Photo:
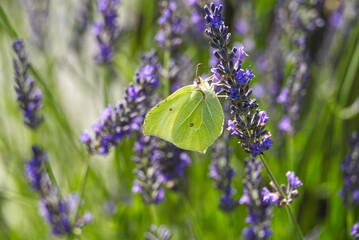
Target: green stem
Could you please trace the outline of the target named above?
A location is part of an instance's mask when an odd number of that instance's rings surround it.
[[[79,200],[75,217],[79,217],[80,209],[80,203],[83,198],[87,181],[89,173],[90,166],[91,160],[91,155],[88,155],[86,162],[85,170],[85,174],[79,191],[80,195],[79,196]]]
[[[263,154],[262,154],[260,155],[259,156],[261,161],[269,177],[274,184],[281,196],[281,197],[285,198],[285,195],[282,190],[280,186],[276,180],[269,167],[264,158]]]
[[[358,40],[353,54],[351,58],[349,66],[345,76],[343,84],[340,92],[339,99],[340,107],[342,108],[346,106],[350,91],[352,90],[353,82],[355,78],[356,73],[358,69],[359,61],[359,40]]]
[[[303,240],[304,238],[303,234],[299,225],[298,222],[297,222],[293,212],[290,205],[286,205],[285,208],[292,222],[293,223],[297,233],[300,240]]]
[[[201,228],[198,223],[199,223],[198,219],[196,219],[196,215],[195,215],[190,203],[189,200],[186,195],[182,194],[181,193],[182,201],[180,201],[184,204],[184,208],[183,206],[184,211],[187,215],[189,217],[190,221],[192,224],[195,236],[195,239],[204,239],[203,236],[201,229]]]
[[[280,194],[282,198],[285,198],[285,195],[279,185],[271,171],[268,165],[265,160],[263,154],[259,155],[261,161],[269,177],[274,184]],[[304,238],[303,234],[298,223],[297,222],[293,212],[290,206],[286,204],[285,208],[290,217],[291,220],[294,225],[295,228],[298,236],[300,240],[303,240]]]
[[[348,208],[346,216],[347,228],[348,230],[346,231],[350,232],[351,229],[354,224],[354,214],[353,210],[349,210]]]
[[[233,213],[228,213],[230,214],[226,214],[228,215],[229,227],[231,229],[229,229],[231,237],[233,240],[236,239],[235,234],[236,236],[234,228]]]
[[[103,87],[104,103],[105,108],[109,103],[109,92],[110,76],[110,68],[109,66],[105,66],[104,73],[104,80]]]
[[[49,161],[45,161],[45,165],[46,169],[51,181],[59,191],[60,196],[61,194],[60,188],[57,182],[54,174],[50,163]]]
[[[158,220],[157,216],[156,207],[154,204],[151,204],[150,207],[152,217],[155,225],[158,226]]]
[[[288,166],[288,169],[293,171],[295,170],[294,157],[294,139],[293,135],[289,134],[287,137],[287,143],[286,141],[287,149]]]
[[[163,84],[163,91],[164,97],[167,97],[170,93],[170,84],[169,67],[169,63],[171,55],[170,50],[168,49],[164,51],[164,60],[163,65],[165,69],[165,73],[166,79],[164,79]]]
[[[0,17],[3,23],[3,25],[9,34],[11,38],[18,38],[18,36],[16,32],[10,23],[10,22],[7,16],[5,11],[4,10],[0,4]]]

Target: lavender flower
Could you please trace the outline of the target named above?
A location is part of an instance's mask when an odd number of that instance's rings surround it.
[[[91,223],[92,217],[91,213],[87,212],[82,216],[75,216],[78,207],[79,201],[78,195],[76,193],[71,195],[66,198],[61,197],[58,189],[52,183],[46,170],[47,155],[38,147],[33,145],[32,149],[33,153],[33,157],[25,166],[25,174],[28,179],[31,186],[41,196],[41,200],[39,202],[39,214],[44,217],[51,226],[53,235],[70,235],[76,227],[81,229],[85,224]],[[72,217],[76,218],[76,222],[70,222]]]
[[[285,196],[280,196],[280,194],[278,190],[273,183],[274,182],[269,183],[274,191],[273,192],[269,191],[265,186],[263,189],[262,194],[263,202],[270,205],[277,205],[280,207],[291,204],[293,201],[293,199],[297,198],[299,195],[297,188],[303,185],[301,181],[296,176],[294,172],[288,171],[286,174],[288,180],[288,184],[287,186],[283,185],[281,185],[281,189]]]
[[[23,111],[24,115],[24,122],[29,128],[35,129],[43,122],[44,117],[37,112],[42,108],[42,94],[41,90],[35,88],[35,81],[32,77],[28,76],[28,70],[30,65],[27,59],[23,41],[19,39],[13,41],[13,49],[17,56],[14,60],[15,80],[16,85],[15,88],[17,95],[17,99],[20,103],[20,107]]]
[[[206,26],[205,22],[203,20],[204,16],[205,16],[203,12],[202,7],[204,4],[208,3],[208,1],[200,0],[184,0],[185,3],[188,7],[190,11],[190,19],[189,17],[190,22],[189,26],[192,30],[194,34],[201,34],[205,30]],[[219,5],[220,1],[219,0],[215,0],[214,3]]]
[[[79,9],[76,10],[76,16],[75,21],[73,27],[73,35],[71,39],[71,44],[72,48],[76,51],[78,51],[82,48],[84,39],[84,35],[90,26],[93,21],[93,19],[91,11],[92,6],[91,5],[91,0],[82,0],[80,4]]]
[[[112,62],[114,57],[113,47],[117,41],[119,30],[117,23],[117,7],[119,3],[119,0],[98,0],[98,10],[101,14],[103,20],[94,22],[92,32],[96,39],[99,52],[95,57],[95,61],[99,64],[108,64]]]
[[[141,194],[145,204],[158,204],[165,200],[164,196],[165,192],[164,185],[173,190],[178,190],[185,180],[184,176],[186,168],[191,164],[191,160],[188,154],[184,151],[158,138],[142,135],[142,128],[141,131],[137,133],[137,140],[134,150],[136,154],[132,159],[136,163],[137,167],[134,172],[137,178],[133,184],[132,192]]]
[[[218,141],[214,147],[213,146],[212,162],[209,168],[210,170],[209,175],[214,181],[214,185],[219,191],[223,193],[223,195],[220,200],[219,208],[224,211],[228,213],[232,212],[238,205],[238,201],[233,199],[233,195],[235,191],[232,186],[232,179],[236,174],[235,170],[230,166],[230,155],[233,149],[228,148],[229,141],[230,139],[228,134],[222,137],[223,141]]]
[[[172,0],[164,0],[161,4],[162,8],[162,12],[161,16],[158,20],[158,24],[160,25],[160,29],[155,38],[157,43],[163,50],[170,49],[176,47],[182,43],[181,35],[186,31],[187,27],[185,23],[181,17],[175,16],[175,11],[177,8],[177,2]]]
[[[353,236],[355,240],[358,240],[359,238],[359,223],[355,223],[352,228],[351,231],[352,232],[349,234]]]
[[[158,228],[157,229],[156,225],[151,225],[150,228],[150,232],[146,232],[145,235],[145,239],[150,240],[167,240],[171,239],[172,235],[171,231],[164,225],[162,225]]]
[[[110,105],[104,109],[97,122],[92,127],[95,137],[91,138],[89,133],[86,129],[81,135],[80,140],[87,146],[89,153],[96,154],[106,155],[112,147],[117,146],[120,141],[125,137],[130,135],[135,131],[139,131],[142,127],[143,120],[151,103],[149,96],[157,89],[159,79],[158,73],[160,66],[154,53],[154,52],[142,57],[144,62],[143,66],[138,71],[135,78],[135,84],[126,89],[124,100],[114,107]]]
[[[349,146],[350,148],[349,153],[343,160],[341,165],[341,169],[343,176],[343,186],[341,190],[340,194],[343,199],[343,202],[346,207],[351,208],[359,204],[359,132],[355,131],[349,140]]]
[[[243,181],[243,195],[239,201],[239,203],[247,206],[248,213],[248,217],[246,218],[246,222],[249,223],[249,227],[245,228],[242,233],[245,239],[250,240],[264,239],[268,239],[272,235],[272,231],[270,227],[272,214],[272,210],[270,206],[266,204],[263,198],[263,192],[261,192],[262,185],[262,181],[263,181],[261,176],[262,166],[260,161],[253,158],[245,160],[246,167],[245,170],[245,178]]]
[[[133,183],[132,192],[141,194],[144,202],[147,204],[158,204],[164,200],[165,186],[175,191],[184,180],[185,169],[190,163],[190,159],[187,153],[165,142],[160,139],[148,136],[143,136],[142,130],[142,126],[145,116],[148,111],[158,99],[154,93],[159,84],[159,76],[160,66],[154,52],[150,53],[142,56],[143,64],[137,72],[135,79],[135,85],[131,85],[125,92],[125,97],[123,101],[115,107],[109,106],[104,109],[100,117],[98,122],[94,124],[92,128],[95,134],[93,139],[87,130],[84,130],[79,139],[87,146],[89,153],[96,154],[106,155],[112,147],[116,147],[121,140],[127,136],[134,136],[136,140],[134,148],[135,156],[131,159],[138,165],[134,172],[137,178]]]
[[[47,30],[49,20],[48,19],[49,16],[50,2],[49,0],[33,0],[31,1],[23,1],[21,5],[26,7],[24,12],[27,14],[28,21],[31,28],[30,34],[30,38],[31,42],[35,43],[37,47],[44,51],[48,29]]]
[[[231,35],[228,31],[228,27],[224,25],[224,19],[221,13],[222,9],[222,5],[216,6],[212,2],[210,7],[205,6],[204,10],[206,14],[205,20],[206,20],[209,28],[206,30],[206,34],[211,38],[210,45],[217,50],[213,53],[220,63],[214,69],[221,77],[220,83],[222,87],[219,93],[227,96],[231,102],[231,113],[235,119],[228,121],[228,130],[232,131],[232,135],[238,138],[244,150],[249,153],[254,157],[271,148],[272,141],[270,138],[271,134],[265,128],[266,123],[260,115],[266,115],[266,112],[261,112],[255,99],[251,99],[252,90],[249,87],[250,82],[254,75],[248,66],[246,70],[241,69],[243,60],[247,56],[242,46],[238,49],[235,47],[229,52],[227,47],[231,39]]]
[[[267,61],[267,66],[262,75],[270,79],[265,80],[267,87],[271,99],[277,99],[277,102],[284,104],[284,112],[283,121],[280,121],[279,129],[289,134],[294,134],[296,121],[298,119],[302,100],[306,94],[306,90],[310,75],[310,56],[307,40],[313,32],[324,25],[324,21],[320,17],[320,12],[323,7],[323,1],[294,0],[288,1],[279,1],[275,9],[276,13],[274,22],[270,36],[268,41],[269,45],[266,55]],[[288,69],[289,75],[285,74],[284,69]],[[272,105],[276,105],[274,101]]]
[[[161,140],[148,136],[144,136],[141,134],[137,134],[137,141],[135,147],[135,156],[131,159],[136,163],[137,167],[134,172],[137,178],[133,183],[132,192],[141,194],[143,199],[144,203],[149,204],[158,204],[165,200],[164,199],[165,190],[163,187],[163,183],[165,183],[164,177],[161,173],[160,165],[159,163],[161,159],[160,148],[158,144]]]

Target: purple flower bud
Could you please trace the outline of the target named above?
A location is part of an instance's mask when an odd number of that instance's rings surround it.
[[[354,239],[358,239],[359,237],[359,223],[355,223],[352,228],[351,231],[351,233],[350,234],[356,238]]]
[[[242,19],[238,19],[236,22],[235,27],[236,31],[240,34],[242,35],[246,34],[249,30],[249,26],[246,20]]]
[[[296,177],[294,172],[288,171],[286,174],[286,175],[288,179],[289,187],[293,190],[294,190],[298,187],[303,185],[301,181],[300,181],[298,177]]]
[[[288,99],[288,95],[289,93],[287,88],[282,88],[282,89],[279,96],[278,95],[277,102],[279,103],[283,103],[287,101]]]
[[[93,216],[91,212],[86,211],[83,217],[84,223],[85,224],[91,224],[93,220]]]
[[[259,113],[260,119],[260,123],[263,124],[267,122],[268,120],[268,119],[267,115],[265,111],[260,111]]]
[[[280,130],[287,133],[291,131],[291,121],[290,117],[286,116],[285,116],[279,121],[278,126],[279,130]]]
[[[279,195],[275,193],[270,192],[266,187],[263,187],[262,196],[264,204],[265,203],[271,205],[277,205],[279,200]]]

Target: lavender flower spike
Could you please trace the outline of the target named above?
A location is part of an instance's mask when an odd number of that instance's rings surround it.
[[[344,205],[349,208],[352,208],[359,204],[359,132],[355,131],[352,135],[349,141],[350,150],[348,155],[344,158],[342,163],[341,168],[343,176],[343,186],[341,190],[340,194],[343,199]]]
[[[272,235],[272,231],[270,227],[271,222],[272,212],[271,207],[264,201],[263,194],[261,191],[262,183],[262,179],[261,175],[262,167],[261,162],[252,158],[245,160],[246,167],[245,170],[245,178],[243,181],[243,195],[239,201],[239,203],[247,206],[248,213],[248,217],[246,218],[246,222],[249,223],[249,227],[245,228],[242,233],[245,239],[249,240],[253,240],[262,239],[260,240],[268,239]]]
[[[88,224],[92,221],[92,217],[91,213],[87,212],[82,216],[74,216],[77,210],[78,205],[80,201],[77,194],[75,193],[66,198],[62,198],[59,193],[59,190],[51,182],[45,166],[47,159],[46,155],[38,146],[33,146],[32,149],[33,153],[33,157],[25,166],[25,174],[28,179],[31,186],[41,196],[41,200],[39,202],[39,214],[45,218],[50,225],[52,230],[52,234],[57,235],[68,235],[72,234],[73,230],[77,228],[81,229],[84,225]],[[75,222],[70,221],[73,217],[77,218]]]
[[[117,11],[116,7],[119,5],[119,0],[98,0],[98,10],[101,14],[103,20],[94,22],[92,32],[96,39],[99,52],[95,57],[95,61],[100,65],[104,64],[108,64],[112,62],[114,56],[113,47],[117,41],[119,30],[117,23]]]
[[[223,194],[220,200],[219,208],[223,211],[229,213],[236,209],[238,206],[238,201],[233,198],[233,194],[235,193],[235,189],[232,186],[232,180],[236,173],[234,169],[230,165],[230,157],[232,149],[228,148],[229,141],[230,139],[227,132],[222,141],[218,141],[214,147],[213,146],[212,162],[209,168],[210,168],[209,176],[214,180],[214,184],[217,190],[218,190]]]
[[[297,189],[298,187],[303,185],[303,184],[295,174],[294,172],[288,171],[286,174],[288,180],[288,184],[287,186],[283,185],[281,185],[281,189],[285,196],[281,197],[279,192],[278,190],[272,182],[270,184],[273,190],[273,192],[269,191],[268,188],[264,187],[262,193],[263,200],[266,204],[273,205],[277,205],[280,207],[291,204],[293,201],[293,199],[298,197],[299,193]]]
[[[135,85],[131,85],[126,89],[124,99],[118,105],[114,106],[108,105],[103,111],[98,120],[92,127],[95,136],[92,138],[87,130],[83,131],[80,137],[80,141],[86,145],[89,153],[94,154],[107,155],[111,148],[117,146],[120,141],[125,137],[130,135],[135,131],[140,130],[146,113],[150,105],[150,101],[148,98],[153,92],[157,88],[159,79],[158,74],[160,66],[154,53],[150,53],[148,57],[142,57],[147,59],[137,72],[135,79]]]
[[[222,15],[222,5],[217,6],[213,3],[209,6],[204,6],[205,16],[208,27],[205,32],[211,39],[209,43],[215,50],[213,55],[218,59],[218,64],[212,70],[213,73],[220,76],[218,82],[221,86],[220,94],[225,95],[231,102],[231,112],[233,119],[228,122],[229,128],[232,132],[232,136],[237,137],[243,149],[254,157],[256,157],[264,151],[270,149],[273,142],[270,138],[271,134],[265,128],[268,119],[267,115],[264,111],[260,111],[255,99],[251,99],[252,90],[249,86],[254,74],[248,65],[247,70],[241,69],[244,58],[248,56],[244,51],[243,47],[237,48],[233,47],[230,52],[227,47],[231,39],[231,35],[228,31],[228,27],[224,23],[224,19]]]
[[[173,0],[165,0],[161,2],[162,8],[162,12],[160,18],[158,19],[158,23],[160,26],[160,31],[156,34],[155,39],[161,49],[166,50],[171,49],[176,47],[182,43],[181,35],[183,35],[187,28],[187,27],[182,17],[175,16],[175,11],[177,8],[177,2]]]
[[[28,75],[28,71],[30,64],[27,59],[23,41],[19,39],[13,40],[13,49],[17,56],[14,60],[15,80],[16,85],[15,88],[17,95],[17,99],[20,103],[20,107],[24,113],[24,122],[29,128],[35,129],[42,123],[44,119],[43,115],[41,115],[37,112],[42,108],[42,94],[41,90],[35,88],[35,82],[33,78]]]

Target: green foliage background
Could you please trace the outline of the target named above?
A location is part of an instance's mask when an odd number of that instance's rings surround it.
[[[24,164],[31,155],[30,147],[35,141],[48,152],[54,174],[62,189],[63,196],[79,190],[83,178],[86,161],[86,150],[78,140],[82,130],[91,126],[95,122],[103,107],[102,87],[104,70],[94,64],[95,44],[90,28],[80,40],[81,50],[75,51],[70,45],[73,34],[72,26],[81,2],[68,0],[59,2],[50,1],[44,50],[31,41],[30,23],[22,1],[1,0],[0,45],[0,239],[51,239],[48,226],[38,214],[38,195],[30,189],[24,175]],[[274,141],[273,149],[266,153],[267,161],[279,183],[286,183],[285,172],[293,169],[305,185],[299,189],[300,195],[292,205],[304,235],[312,235],[316,239],[349,239],[349,231],[354,222],[359,220],[358,209],[347,210],[338,194],[343,182],[339,165],[348,151],[347,137],[359,126],[358,108],[351,104],[358,100],[359,88],[359,26],[357,22],[351,33],[346,36],[339,32],[335,36],[335,43],[326,50],[335,52],[335,61],[326,58],[319,64],[314,61],[310,67],[311,75],[307,94],[304,100],[300,120],[300,127],[293,137],[284,136],[277,130],[277,123],[281,116],[280,109],[270,110],[269,101],[258,99],[261,109],[269,112],[270,119],[268,128],[272,133]],[[116,158],[113,151],[108,157],[94,157],[91,161],[91,167],[84,197],[85,203],[83,208],[92,211],[94,218],[93,223],[83,229],[82,239],[143,239],[144,233],[154,221],[152,209],[143,203],[140,196],[131,193],[135,164],[131,161],[133,140],[127,138],[119,145]],[[219,195],[208,176],[211,155],[210,151],[205,155],[190,152],[193,162],[187,172],[188,179],[182,192],[177,194],[166,190],[166,201],[154,208],[158,216],[157,224],[165,224],[174,234],[173,239],[240,239],[241,231],[245,227],[246,207],[241,205],[230,216],[218,209]],[[115,105],[122,97],[140,63],[140,53],[148,51],[157,45],[153,39],[158,30],[159,2],[150,0],[123,1],[120,10],[120,25],[126,28],[119,44],[115,62],[115,78],[110,83],[110,102]],[[22,114],[17,106],[14,88],[11,41],[17,35],[25,40],[28,56],[32,64],[31,75],[35,77],[44,94],[44,108],[45,121],[36,136],[22,124]],[[266,38],[270,30],[270,24],[273,19],[274,0],[254,0],[253,4],[256,33],[254,39],[256,46],[264,50],[267,45]],[[284,209],[275,208],[272,223],[273,239],[295,239],[294,229]],[[237,190],[235,197],[239,199],[241,195],[245,153],[233,138],[231,145],[235,148],[232,158],[233,166],[238,173],[234,180],[234,186]],[[195,62],[208,62],[209,49],[206,41],[184,47],[183,51]],[[247,57],[244,66],[251,64],[256,76],[254,82],[261,83],[262,79],[253,58]],[[115,202],[118,207],[113,216],[106,215],[103,204],[110,201]],[[240,36],[233,35],[236,41],[244,40]],[[209,67],[205,66],[202,71],[209,74]],[[265,183],[269,181],[264,171]],[[9,21],[5,23],[5,14]],[[198,36],[186,36],[193,39]]]

